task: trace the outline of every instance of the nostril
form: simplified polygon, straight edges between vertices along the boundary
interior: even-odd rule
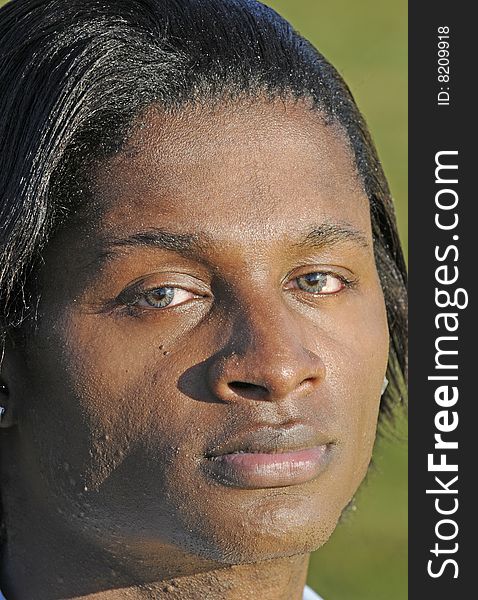
[[[256,399],[261,398],[268,394],[268,391],[266,387],[260,385],[247,382],[238,381],[234,381],[228,383],[229,388],[235,393],[245,398]]]
[[[229,385],[231,388],[242,389],[247,389],[251,387],[254,387],[255,384],[253,384],[246,382],[236,381],[232,381],[234,382],[230,382]]]

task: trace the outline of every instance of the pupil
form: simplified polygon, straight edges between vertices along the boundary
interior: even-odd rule
[[[147,300],[150,305],[163,307],[168,305],[173,299],[174,295],[174,289],[172,288],[163,287],[153,291],[149,293],[146,297]]]
[[[321,273],[313,273],[306,276],[307,280],[309,284],[314,285],[320,284],[321,286],[325,284],[327,276]]]
[[[326,285],[327,279],[327,274],[317,272],[315,273],[311,273],[299,278],[299,287],[302,287],[304,289],[311,289],[314,291],[319,291]],[[301,281],[303,282],[301,286]]]

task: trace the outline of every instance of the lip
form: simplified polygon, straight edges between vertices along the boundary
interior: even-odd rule
[[[301,484],[316,478],[324,471],[330,460],[334,443],[331,439],[310,426],[303,424],[297,424],[287,427],[260,427],[244,432],[233,439],[215,446],[206,453],[205,468],[215,479],[224,484],[247,489],[254,489],[289,486]]]

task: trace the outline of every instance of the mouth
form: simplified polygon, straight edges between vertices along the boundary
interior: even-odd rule
[[[221,484],[247,489],[255,489],[290,486],[305,483],[319,476],[327,467],[331,459],[335,442],[309,426],[302,424],[296,424],[289,427],[261,427],[247,431],[233,439],[216,446],[205,454],[204,468]]]

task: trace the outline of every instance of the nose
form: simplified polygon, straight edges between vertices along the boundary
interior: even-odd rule
[[[260,311],[256,308],[251,312],[241,311],[234,320],[232,331],[225,348],[215,356],[208,368],[208,384],[213,394],[219,399],[226,402],[238,402],[246,400],[279,401],[311,394],[325,378],[325,365],[317,353],[306,348],[312,343],[310,327],[306,327],[299,317],[290,314],[284,306],[278,311],[268,309]]]

